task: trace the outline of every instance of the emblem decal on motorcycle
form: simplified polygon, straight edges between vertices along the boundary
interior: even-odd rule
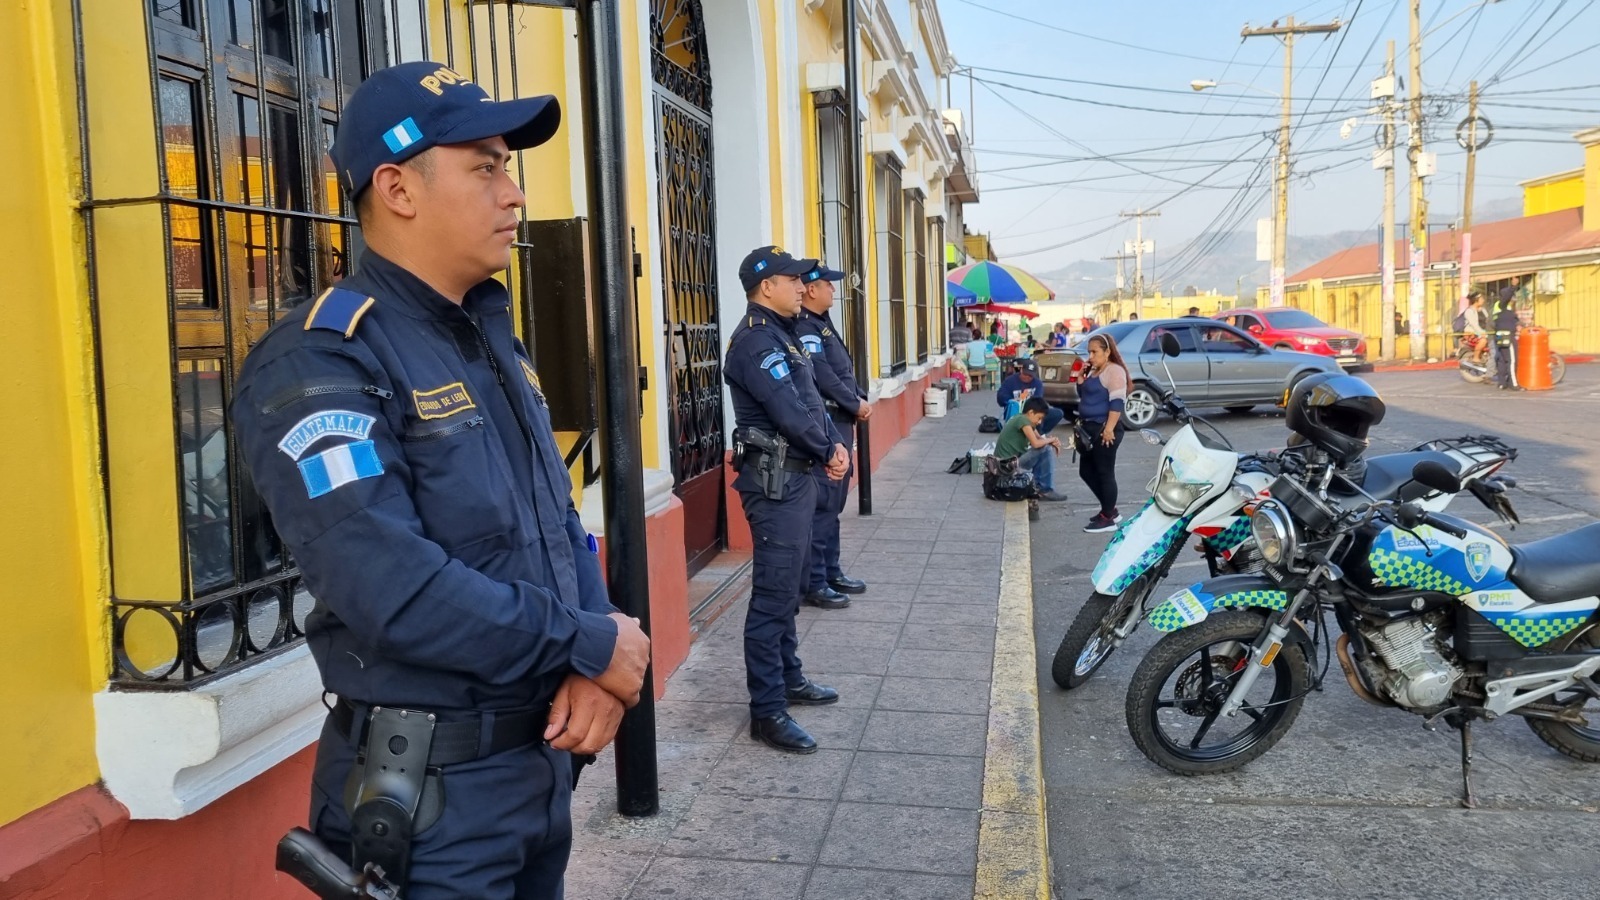
[[[1481,581],[1487,574],[1491,568],[1490,547],[1486,542],[1474,542],[1466,545],[1464,549],[1467,573],[1475,583]]]
[[[1207,618],[1209,612],[1205,605],[1201,602],[1192,589],[1187,589],[1171,598],[1178,616],[1185,626],[1194,624]]]

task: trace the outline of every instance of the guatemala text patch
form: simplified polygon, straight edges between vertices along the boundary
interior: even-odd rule
[[[425,392],[413,390],[412,394],[418,415],[424,419],[435,419],[444,418],[467,409],[474,409],[475,405],[462,382],[457,382]]]
[[[310,498],[317,498],[354,481],[381,475],[384,471],[373,441],[364,440],[338,446],[306,458],[297,463]]]
[[[340,436],[358,440],[366,440],[376,419],[371,416],[346,410],[328,410],[309,415],[301,420],[287,432],[276,446],[292,459],[298,460],[309,447],[323,437]]]
[[[808,352],[814,355],[821,354],[823,350],[823,345],[822,338],[817,335],[808,335],[801,338],[801,344]]]

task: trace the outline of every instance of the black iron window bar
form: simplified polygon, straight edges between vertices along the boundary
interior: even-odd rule
[[[225,336],[221,346],[171,348],[175,403],[180,371],[198,371],[207,360],[227,384],[241,363],[227,306],[238,302],[227,261],[229,228],[244,228],[246,253],[261,251],[270,261],[278,251],[275,223],[288,222],[301,229],[302,255],[324,253],[332,263],[309,261],[306,274],[321,285],[347,272],[360,240],[356,221],[341,202],[329,200],[339,213],[315,211],[314,180],[325,173],[304,161],[319,159],[336,117],[312,83],[332,83],[334,106],[341,106],[356,78],[389,63],[429,57],[428,0],[368,0],[358,3],[305,0],[266,10],[259,4],[205,0],[155,0],[145,5],[146,30],[152,37],[150,76],[153,95],[160,99],[162,82],[179,76],[192,85],[196,194],[225,191],[224,122],[213,74],[204,63],[213,45],[234,63],[252,66],[242,77],[231,69],[221,93],[250,100],[238,113],[253,120],[259,166],[266,169],[263,151],[272,115],[288,112],[293,118],[294,182],[285,187],[297,208],[180,194],[171,190],[161,109],[155,121],[161,191],[150,196],[87,200],[80,206],[86,221],[91,308],[99,344],[94,231],[95,210],[160,204],[163,233],[172,248],[174,208],[199,210],[197,246],[205,284],[200,307],[178,301],[171,250],[168,259],[168,315],[173,320],[211,308],[219,313]],[[189,524],[183,520],[178,564],[187,597],[179,601],[112,599],[113,682],[120,688],[190,689],[299,644],[312,602],[293,563],[282,550],[232,452],[227,457],[227,530],[234,560],[232,575],[264,567],[237,565],[245,545],[267,546],[266,573],[241,583],[196,591]],[[501,97],[501,40],[505,41],[512,87],[518,83],[516,37],[521,28],[511,5],[572,9],[570,0],[445,0],[444,32],[445,64],[456,69],[454,6],[465,7],[471,76]],[[92,198],[81,0],[73,0],[82,177],[85,192]],[[153,663],[136,657],[128,645],[133,634],[157,656],[170,655]],[[480,33],[487,35],[488,73],[478,72]],[[180,521],[185,518],[183,464],[178,460]],[[287,78],[292,96],[268,95],[270,81],[281,88]],[[282,313],[269,286],[268,317]],[[345,229],[338,242],[316,226]],[[569,465],[588,448],[580,445],[567,460]],[[533,246],[518,242],[514,251],[527,253]],[[236,39],[242,26],[251,47]],[[505,7],[502,23],[496,21],[496,6]],[[401,32],[402,25],[416,25],[416,34]],[[170,630],[171,643],[154,635]],[[245,201],[256,193],[246,181]],[[250,164],[239,151],[241,169]],[[519,166],[519,187],[527,188]]]

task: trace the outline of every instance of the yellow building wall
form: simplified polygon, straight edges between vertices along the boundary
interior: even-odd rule
[[[1584,207],[1585,191],[1584,176],[1581,171],[1566,177],[1539,184],[1529,184],[1524,186],[1524,216],[1532,216],[1567,209]]]
[[[0,825],[97,780],[91,694],[104,681],[106,573],[103,508],[98,487],[99,456],[86,275],[81,262],[85,235],[73,207],[78,191],[70,9],[63,3],[0,4],[0,50],[14,71],[0,108],[8,125],[8,140],[0,143],[0,171],[7,172],[7,187],[0,191],[0,258],[11,300],[0,338],[0,383],[7,386],[10,440],[4,452],[7,513],[0,517],[0,542],[10,563],[0,595],[7,620],[0,632],[0,658],[6,661],[7,677],[0,681],[0,705],[8,719],[0,751]]]
[[[668,464],[660,456],[661,435],[668,426],[657,414],[656,393],[666,389],[662,330],[659,323],[651,320],[649,301],[659,262],[649,251],[649,233],[657,224],[650,219],[649,196],[657,187],[648,175],[645,137],[633,123],[654,122],[651,73],[641,70],[638,29],[624,27],[620,36],[626,118],[627,203],[629,218],[636,235],[636,249],[641,261],[641,278],[636,282],[639,307],[637,319],[640,365],[649,367],[648,389],[641,396],[642,463],[647,468],[660,468]],[[648,15],[647,0],[623,0],[618,14],[622,22],[635,22]],[[582,98],[570,97],[565,102],[578,105]],[[574,474],[574,483],[581,483],[581,475]]]
[[[756,3],[759,8],[769,116],[767,125],[768,133],[771,210],[770,233],[775,243],[784,243],[785,199],[783,188],[785,180],[782,162],[782,143],[779,126],[781,105],[778,64],[777,8],[775,2]]]

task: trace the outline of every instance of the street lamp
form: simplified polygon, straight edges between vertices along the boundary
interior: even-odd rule
[[[1270,307],[1284,306],[1284,285],[1286,261],[1290,135],[1291,116],[1290,91],[1291,85],[1290,70],[1286,65],[1283,94],[1279,94],[1248,84],[1201,79],[1192,80],[1189,87],[1196,92],[1214,88],[1225,83],[1281,99],[1282,109],[1278,144],[1279,156],[1274,185],[1275,191],[1273,256],[1270,277]]]

